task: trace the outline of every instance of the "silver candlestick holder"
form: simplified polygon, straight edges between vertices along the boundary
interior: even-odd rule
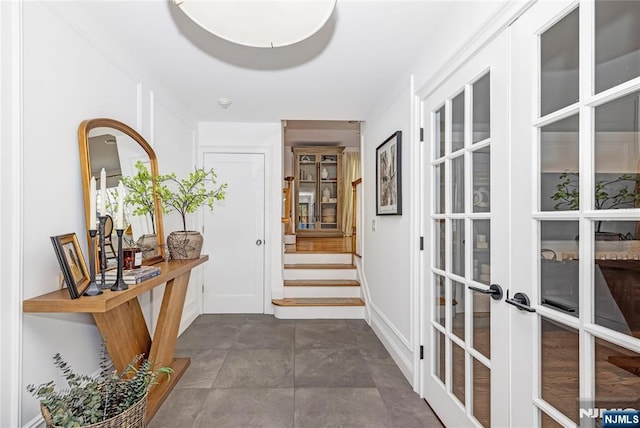
[[[117,271],[116,282],[109,288],[113,291],[122,291],[128,289],[128,285],[124,281],[122,277],[123,271],[123,260],[124,262],[123,253],[122,237],[123,235],[124,229],[116,229],[116,233],[118,238],[118,246]]]
[[[95,238],[98,231],[95,229],[91,229],[88,231],[91,238],[90,253],[89,261],[90,267],[90,282],[88,287],[82,295],[89,296],[94,296],[98,295],[103,294],[102,290],[98,286],[96,282],[95,257]]]

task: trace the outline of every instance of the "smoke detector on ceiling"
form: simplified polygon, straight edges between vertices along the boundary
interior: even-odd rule
[[[226,109],[231,105],[231,100],[226,98],[219,98],[217,101],[221,108]]]

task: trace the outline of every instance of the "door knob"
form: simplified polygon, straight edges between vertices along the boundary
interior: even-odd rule
[[[256,240],[256,245],[258,246],[262,245],[263,241],[261,239],[257,239],[259,240]]]
[[[503,291],[501,287],[497,284],[491,284],[489,288],[490,289],[484,289],[472,286],[467,286],[470,290],[484,294],[490,295],[492,299],[497,300],[501,300],[503,296]]]
[[[514,295],[512,299],[506,298],[505,302],[514,306],[520,310],[531,312],[536,312],[536,310],[530,307],[530,300],[526,294],[518,292]]]

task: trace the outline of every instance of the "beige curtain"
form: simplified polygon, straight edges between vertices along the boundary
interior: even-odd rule
[[[360,168],[360,152],[344,152],[342,158],[342,187],[342,211],[341,215],[342,221],[342,229],[344,236],[352,236],[353,212],[353,193],[352,182],[361,177]]]

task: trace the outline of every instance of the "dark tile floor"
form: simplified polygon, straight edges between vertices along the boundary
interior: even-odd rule
[[[180,427],[250,428],[254,427],[277,428],[281,427],[318,428],[336,427],[351,428],[363,427],[370,428],[383,427],[406,428],[443,427],[426,404],[414,391],[370,327],[362,320],[280,320],[268,315],[234,315],[201,315],[178,339],[176,356],[191,356],[191,365],[151,423],[148,428]]]

